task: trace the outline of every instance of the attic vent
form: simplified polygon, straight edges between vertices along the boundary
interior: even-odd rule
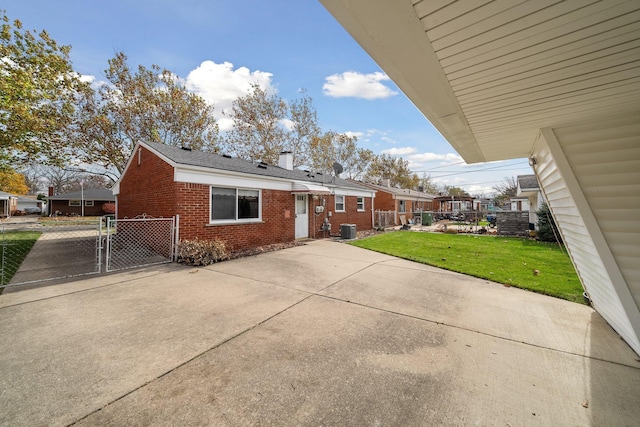
[[[190,147],[182,146],[181,149],[187,151],[192,151],[192,149]]]
[[[222,157],[227,158],[232,158],[232,156],[228,154],[222,154]]]
[[[261,163],[257,165],[257,167],[263,169],[267,169],[267,165],[262,163]]]
[[[324,175],[323,174],[322,172],[316,172],[316,174],[320,175]]]
[[[269,164],[267,163],[263,161],[262,161],[258,164],[261,165],[266,166]]]

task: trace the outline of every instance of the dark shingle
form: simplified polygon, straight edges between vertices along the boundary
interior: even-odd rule
[[[521,190],[539,189],[539,185],[537,179],[535,175],[519,175],[517,178],[518,184]]]
[[[205,152],[194,150],[185,150],[181,148],[157,143],[146,143],[144,144],[177,164],[203,167],[220,170],[232,171],[268,177],[278,178],[308,182],[323,185],[328,185],[333,184],[340,187],[363,189],[363,187],[340,178],[319,173],[311,174],[307,171],[295,169],[289,170],[262,162],[255,163],[250,161],[209,152]]]

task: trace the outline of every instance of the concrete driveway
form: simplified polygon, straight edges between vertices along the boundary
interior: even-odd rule
[[[0,425],[335,425],[346,426],[503,425],[636,425],[640,417],[640,359],[591,308],[422,265],[327,240],[198,269],[169,265],[0,295]]]

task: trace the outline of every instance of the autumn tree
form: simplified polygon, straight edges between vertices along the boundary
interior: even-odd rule
[[[463,196],[470,197],[469,193],[460,187],[450,186],[445,185],[442,189],[442,195],[449,196]]]
[[[305,165],[309,167],[311,159],[310,153],[312,144],[315,138],[322,133],[318,124],[317,112],[314,107],[312,98],[303,91],[304,95],[299,99],[292,101],[289,106],[289,118],[291,125],[288,135],[288,141],[287,150],[292,152],[294,157],[294,168]]]
[[[366,173],[365,180],[377,184],[381,184],[383,179],[389,179],[391,186],[395,186],[407,189],[417,189],[420,181],[419,177],[408,168],[408,161],[402,158],[383,153],[373,158]]]
[[[342,166],[343,170],[341,177],[352,179],[362,179],[374,156],[373,152],[370,150],[359,148],[356,143],[358,138],[352,135],[338,133],[334,131],[329,131],[312,139],[309,147],[310,153],[310,162],[309,166],[313,169],[318,171],[329,172],[333,171],[333,164],[338,163]]]
[[[9,193],[19,195],[24,195],[28,194],[29,188],[25,183],[25,179],[23,175],[8,167],[0,169],[0,190]]]
[[[2,27],[0,33],[0,101],[0,168],[22,164],[32,161],[46,163],[61,164],[70,156],[66,131],[73,121],[78,95],[90,89],[73,70],[69,56],[70,46],[58,45],[46,31],[36,32],[25,30],[19,20],[11,21],[2,11]]]
[[[231,117],[233,121],[233,128],[228,132],[223,140],[224,151],[230,155],[249,160],[260,160],[272,164],[277,164],[279,155],[283,151],[291,151],[287,145],[287,133],[282,122],[287,118],[288,106],[281,98],[256,84],[252,84],[250,93],[233,101]],[[294,158],[294,165],[299,164],[300,153],[293,152]]]
[[[435,195],[442,192],[442,187],[437,184],[432,178],[429,174],[424,173],[420,179],[419,183],[419,187],[421,187],[423,192]]]
[[[99,165],[106,170],[113,170],[112,179],[116,178],[123,170],[135,144],[139,141],[160,143],[175,146],[187,146],[195,150],[206,151],[214,151],[217,147],[219,129],[213,115],[213,106],[208,105],[203,98],[187,90],[183,81],[169,71],[153,64],[150,69],[140,65],[135,72],[130,69],[125,53],[119,53],[109,61],[109,68],[104,72],[108,83],[102,85],[91,95],[82,99],[78,124],[75,130],[75,146],[80,161]]]

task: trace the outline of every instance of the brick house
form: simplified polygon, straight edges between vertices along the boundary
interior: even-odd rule
[[[138,143],[120,178],[113,188],[116,199],[116,218],[132,218],[142,214],[158,217],[171,217],[179,214],[179,239],[224,240],[231,251],[277,243],[282,243],[307,238],[317,238],[339,235],[341,223],[355,224],[357,230],[373,229],[373,202],[375,191],[330,175],[294,169],[292,153],[281,153],[279,166],[155,143]]]
[[[88,188],[83,190],[57,195],[50,194],[47,198],[47,213],[69,216],[103,216],[106,212],[102,209],[105,204],[115,202],[115,197],[111,189],[92,189]]]
[[[393,219],[395,225],[400,225],[400,216],[403,214],[408,221],[413,219],[414,215],[423,212],[433,211],[433,202],[434,196],[420,191],[392,187],[388,179],[383,181],[383,185],[372,184],[370,183],[358,182],[359,184],[376,191],[375,204],[375,209],[381,211],[394,212]]]

